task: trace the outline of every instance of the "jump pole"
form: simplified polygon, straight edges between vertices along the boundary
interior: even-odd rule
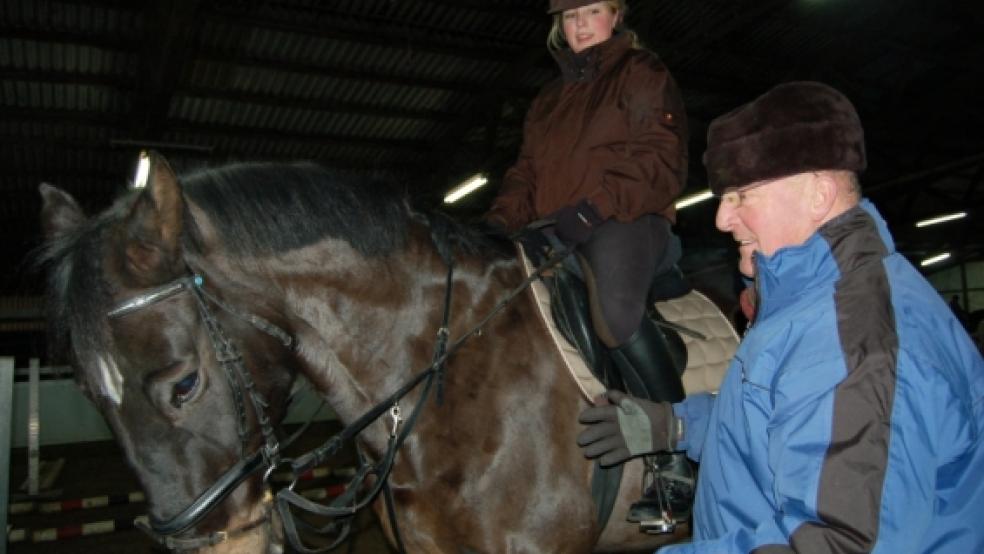
[[[39,492],[39,469],[40,447],[39,441],[40,427],[39,413],[40,409],[39,384],[39,377],[40,367],[38,358],[30,358],[29,363],[29,414],[27,434],[28,442],[28,495],[35,498]]]
[[[7,515],[9,496],[9,486],[10,468],[9,461],[11,442],[12,400],[14,377],[14,359],[10,357],[2,357],[0,361],[0,527],[3,531],[3,539],[0,543],[0,554],[6,554],[7,550],[8,519]]]

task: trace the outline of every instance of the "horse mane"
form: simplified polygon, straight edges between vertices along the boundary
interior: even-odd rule
[[[290,164],[244,163],[203,170],[180,177],[187,198],[202,208],[221,237],[226,249],[239,255],[266,254],[288,251],[311,244],[327,236],[343,239],[364,256],[384,255],[402,246],[405,241],[408,213],[404,207],[402,197],[390,183],[377,179],[330,171],[316,164],[303,162]],[[186,237],[199,244],[200,239],[193,226]]]
[[[185,195],[205,211],[229,251],[242,255],[284,252],[311,244],[329,236],[343,240],[365,256],[382,256],[401,248],[406,242],[410,222],[415,221],[431,228],[435,246],[446,260],[455,247],[464,253],[483,255],[494,254],[511,255],[510,251],[478,229],[464,225],[444,214],[415,208],[407,196],[388,180],[332,171],[309,161],[289,164],[246,163],[199,171],[181,178]],[[200,233],[192,226],[186,237],[195,248],[200,245]]]
[[[290,164],[242,163],[197,171],[180,177],[185,196],[203,210],[228,251],[242,256],[270,254],[300,248],[329,236],[344,240],[364,256],[383,256],[404,247],[411,220],[429,226],[437,250],[447,260],[455,249],[467,254],[509,256],[509,249],[478,230],[461,224],[444,214],[415,210],[393,184],[384,180],[331,171],[313,163],[303,162]],[[50,340],[55,352],[64,351],[69,338],[76,356],[86,356],[102,351],[109,340],[106,326],[92,324],[102,319],[112,300],[111,284],[105,281],[102,263],[105,248],[111,243],[109,232],[128,212],[139,191],[130,191],[118,198],[111,208],[45,243],[36,259],[38,267],[47,268],[47,297]],[[200,251],[203,238],[191,217],[186,217],[185,246]]]
[[[35,271],[46,270],[46,316],[49,350],[52,356],[60,356],[71,350],[82,367],[92,367],[96,353],[103,351],[109,340],[109,330],[106,324],[92,324],[101,321],[112,299],[111,285],[103,277],[103,258],[106,240],[114,224],[128,212],[133,194],[123,196],[102,214],[86,220],[76,228],[59,234],[43,243],[34,259]],[[77,382],[88,387],[83,371],[76,371],[75,375]]]

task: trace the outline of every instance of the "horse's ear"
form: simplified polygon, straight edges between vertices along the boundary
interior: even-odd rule
[[[40,183],[39,191],[42,198],[41,221],[43,232],[48,239],[53,239],[76,228],[85,221],[85,215],[72,196],[66,192],[47,183]]]
[[[182,271],[180,245],[183,224],[184,202],[180,185],[175,174],[165,159],[156,152],[150,152],[148,156],[150,164],[147,183],[135,201],[126,221],[126,255],[127,269],[140,283],[149,285],[168,279]]]

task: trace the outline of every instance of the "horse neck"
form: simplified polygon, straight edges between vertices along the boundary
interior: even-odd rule
[[[409,230],[406,248],[380,257],[364,257],[342,240],[326,240],[314,246],[279,256],[264,269],[271,272],[272,288],[281,291],[284,317],[298,341],[298,350],[304,375],[328,400],[343,421],[351,421],[397,389],[413,375],[427,367],[430,362],[443,313],[447,267],[436,251],[425,229],[416,227]],[[470,260],[461,265],[455,281],[477,281],[484,265]]]

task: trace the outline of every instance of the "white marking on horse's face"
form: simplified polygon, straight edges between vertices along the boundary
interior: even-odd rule
[[[121,405],[123,397],[123,377],[114,359],[108,354],[98,355],[99,381],[102,395],[110,399],[117,408]]]

